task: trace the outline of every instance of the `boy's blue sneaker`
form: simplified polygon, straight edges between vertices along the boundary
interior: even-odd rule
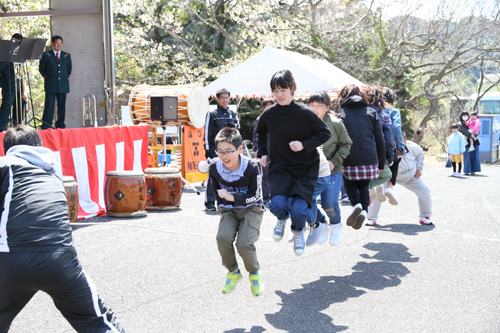
[[[314,224],[310,225],[310,228],[309,235],[306,242],[306,246],[311,246],[316,244],[319,240],[322,235],[325,231],[325,225],[326,224],[317,222]]]
[[[278,242],[279,241],[283,238],[286,223],[287,219],[282,219],[284,220],[278,219],[276,224],[274,228],[273,235],[274,240]]]
[[[254,297],[255,296],[259,296],[263,293],[264,289],[264,288],[261,277],[260,271],[257,271],[259,272],[253,274],[249,274],[249,278],[251,285],[251,291]]]
[[[226,277],[226,281],[222,289],[222,293],[227,294],[232,292],[235,288],[238,282],[242,275],[239,268],[237,272],[231,272],[227,273]]]
[[[295,254],[299,256],[302,255],[305,249],[305,241],[303,233],[299,234],[294,234],[293,241],[294,239],[294,248]]]

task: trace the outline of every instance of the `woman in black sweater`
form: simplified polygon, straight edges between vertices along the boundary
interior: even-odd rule
[[[353,142],[351,148],[350,153],[344,161],[342,170],[345,190],[350,200],[353,209],[346,222],[348,226],[358,229],[363,225],[370,202],[369,191],[369,186],[370,180],[378,179],[379,171],[384,169],[386,152],[385,151],[385,143],[381,125],[376,111],[368,106],[367,102],[362,98],[362,94],[360,90],[357,86],[351,84],[342,88],[338,98],[338,102],[341,107],[339,112],[339,116],[343,121],[349,135]]]
[[[304,253],[305,243],[303,234],[319,172],[319,155],[316,148],[328,140],[331,134],[326,124],[310,109],[302,103],[298,103],[293,100],[293,95],[296,89],[295,81],[290,70],[283,70],[274,74],[270,83],[272,92],[277,103],[267,109],[261,116],[257,127],[258,143],[257,157],[260,157],[261,165],[266,166],[269,162],[269,184],[271,199],[269,209],[279,219],[274,229],[274,240],[279,241],[283,238],[286,220],[291,217],[291,229],[294,236],[294,250],[297,255]],[[269,133],[270,151],[267,151],[268,135]]]

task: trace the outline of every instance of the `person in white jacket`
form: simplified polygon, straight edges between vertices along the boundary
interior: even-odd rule
[[[415,143],[410,141],[407,141],[405,133],[403,131],[403,139],[407,153],[403,155],[399,152],[397,153],[401,158],[398,169],[398,174],[396,179],[396,183],[403,186],[417,195],[418,199],[420,215],[419,216],[419,223],[423,225],[432,225],[432,205],[431,190],[422,178],[421,178],[424,165],[424,154],[422,148]],[[378,219],[378,215],[381,207],[381,202],[375,199],[374,199],[367,216],[367,225],[375,225]]]

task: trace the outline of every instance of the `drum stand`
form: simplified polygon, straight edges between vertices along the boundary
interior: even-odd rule
[[[162,122],[163,136],[163,141],[162,139],[163,147],[163,161],[161,167],[167,167],[166,156],[166,138],[167,134],[166,123],[164,122]],[[194,190],[197,195],[199,195],[202,193],[199,191],[193,186],[185,179],[181,176],[182,181],[193,190]]]

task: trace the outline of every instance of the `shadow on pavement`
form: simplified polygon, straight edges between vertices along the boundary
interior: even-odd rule
[[[390,287],[395,287],[401,283],[400,278],[410,273],[409,269],[402,264],[406,262],[417,262],[419,258],[413,257],[405,245],[393,243],[368,243],[364,247],[368,250],[377,252],[373,255],[361,254],[362,258],[378,260],[374,262],[361,261],[354,265],[352,274],[347,276],[322,276],[319,280],[303,285],[303,289],[295,289],[289,294],[276,290],[277,295],[281,297],[281,310],[273,314],[266,314],[267,321],[276,328],[290,332],[339,332],[347,330],[347,326],[333,324],[332,318],[321,312],[333,304],[346,301],[350,298],[358,297],[368,292],[362,289],[375,290],[380,290]]]
[[[375,230],[382,231],[401,233],[405,235],[414,236],[419,234],[419,233],[431,231],[435,228],[435,225],[421,225],[416,223],[414,224],[396,224],[382,225],[378,224],[371,226],[367,226],[365,227],[372,228]]]
[[[130,217],[113,217],[105,215],[103,216],[97,216],[82,220],[76,221],[77,225],[74,226],[73,230],[76,230],[85,228],[89,227],[93,227],[93,225],[85,225],[85,223],[93,223],[105,225],[108,222],[113,222],[124,223],[130,222],[131,219],[135,220],[146,219],[148,215],[142,216]],[[84,225],[78,225],[78,223],[82,223]]]
[[[251,331],[246,331],[246,329],[242,328],[237,328],[232,330],[226,331],[223,332],[226,333],[261,333],[267,330],[261,326],[254,326],[249,330]]]

